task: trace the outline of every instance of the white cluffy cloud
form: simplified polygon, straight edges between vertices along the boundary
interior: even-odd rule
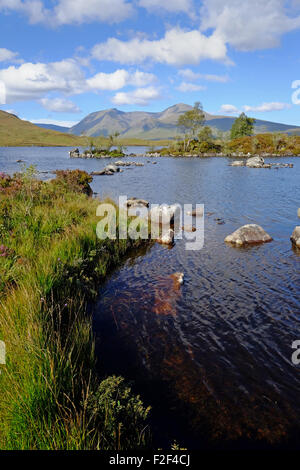
[[[145,8],[150,11],[157,10],[163,10],[174,13],[180,12],[184,12],[190,15],[192,15],[194,11],[194,6],[192,0],[167,0],[163,1],[159,0],[139,0],[138,5]]]
[[[19,60],[17,58],[19,53],[11,51],[5,48],[0,48],[0,62],[14,62]]]
[[[120,92],[116,94],[113,98],[113,102],[117,105],[136,105],[143,106],[147,105],[150,101],[155,100],[160,98],[160,94],[158,89],[154,87],[148,87],[144,88],[139,88],[133,91],[129,92]]]
[[[69,101],[60,98],[48,99],[47,94],[53,92],[59,92],[67,95],[78,94],[91,91],[115,90],[119,90],[127,86],[144,87],[153,83],[157,78],[152,74],[143,72],[138,70],[134,71],[129,71],[122,69],[117,70],[111,73],[99,73],[91,77],[87,78],[77,63],[72,59],[67,59],[59,62],[47,63],[25,63],[20,66],[11,66],[5,69],[0,70],[0,82],[5,92],[6,103],[33,99],[40,100],[41,104],[49,110],[63,112],[78,112],[76,105]]]
[[[75,113],[80,113],[81,111],[79,107],[76,104],[69,100],[61,98],[56,98],[52,99],[46,98],[41,98],[40,102],[44,108],[50,111],[56,112]]]
[[[79,93],[85,86],[85,78],[80,68],[72,59],[68,59],[59,62],[47,63],[25,63],[18,67],[13,66],[0,70],[0,80],[4,85],[6,89],[6,103],[17,101],[32,99],[37,99],[52,91],[61,92],[71,94]]]
[[[247,112],[263,112],[280,111],[282,110],[291,108],[291,105],[287,103],[277,102],[270,102],[268,103],[264,103],[258,106],[250,106],[246,105],[242,108]]]
[[[32,24],[39,23],[45,23],[54,26],[66,24],[79,24],[97,21],[101,22],[116,23],[122,21],[131,16],[133,12],[133,8],[131,4],[125,0],[58,0],[52,9],[45,7],[42,0],[0,0],[0,11],[17,11],[26,15]]]
[[[202,91],[206,89],[204,86],[192,83],[186,82],[182,82],[176,89],[182,92],[191,92]]]
[[[184,78],[191,81],[197,81],[200,79],[213,82],[225,83],[229,81],[229,76],[225,75],[205,74],[193,72],[191,69],[182,69],[178,71],[179,75]]]
[[[123,69],[119,69],[112,73],[99,73],[92,77],[87,80],[89,88],[97,90],[117,90],[123,88],[128,85],[140,87],[153,83],[157,78],[152,74],[139,71],[135,71],[133,74]]]
[[[55,8],[53,13],[54,15],[54,23],[61,24],[83,23],[95,21],[114,23],[122,21],[129,17],[133,13],[133,9],[130,3],[125,0],[59,0],[58,4]]]
[[[220,110],[222,113],[231,114],[235,114],[239,113],[239,111],[237,107],[233,105],[229,104],[223,104],[220,109]]]
[[[220,36],[215,34],[208,36],[201,34],[198,30],[186,31],[179,28],[174,28],[167,31],[162,39],[156,40],[151,40],[139,38],[135,38],[128,41],[124,41],[114,38],[109,38],[106,42],[98,44],[92,49],[92,56],[100,61],[104,60],[118,62],[124,64],[134,64],[143,62],[147,60],[152,60],[156,62],[171,65],[198,64],[201,60],[210,59],[228,62],[226,45]]]
[[[279,111],[291,108],[291,105],[287,103],[277,102],[271,102],[267,103],[265,102],[258,106],[253,106],[243,105],[242,110],[231,104],[225,104],[221,106],[220,111],[224,113],[233,114],[238,114],[242,112],[242,111],[249,112],[266,112]]]
[[[300,27],[300,16],[296,16],[291,3],[286,0],[269,0],[265,1],[259,0],[203,0],[200,12],[201,16],[201,31],[213,29],[216,34],[223,38],[224,42],[229,44],[238,49],[244,51],[271,48],[279,44],[281,36]]]

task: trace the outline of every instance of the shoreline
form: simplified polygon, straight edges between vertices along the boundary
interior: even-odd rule
[[[22,193],[4,194],[0,199],[6,205],[13,204],[18,207],[6,216],[14,234],[14,242],[4,241],[7,256],[3,257],[4,265],[0,267],[8,277],[0,287],[1,300],[0,337],[6,343],[7,360],[0,376],[2,395],[0,406],[0,440],[2,449],[53,449],[113,449],[144,448],[147,442],[145,423],[149,411],[120,377],[98,377],[96,371],[95,347],[88,304],[96,298],[98,285],[104,281],[110,270],[121,264],[128,250],[146,243],[140,240],[102,241],[97,239],[95,229],[97,224],[96,213],[97,201],[59,184],[52,185],[34,180],[28,181],[28,177],[23,180]],[[24,241],[20,238],[22,230],[16,220],[30,207],[25,219],[28,226]],[[116,395],[122,404],[127,422],[123,423],[113,405]],[[135,404],[138,411],[127,411],[129,400]],[[102,418],[109,408],[109,422],[103,422]],[[8,267],[12,264],[15,269],[11,275]],[[42,225],[36,225],[37,220],[43,220]],[[118,426],[124,426],[120,435]]]

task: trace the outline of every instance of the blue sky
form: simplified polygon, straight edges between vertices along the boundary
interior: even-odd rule
[[[297,47],[300,41],[300,0],[133,0],[0,0],[0,97],[1,109],[16,113],[19,117],[36,122],[50,122],[70,125],[77,122],[91,112],[114,107],[126,111],[138,110],[159,111],[178,102],[190,104],[200,100],[205,110],[214,114],[236,115],[243,111],[256,118],[291,124],[300,125],[300,55]]]

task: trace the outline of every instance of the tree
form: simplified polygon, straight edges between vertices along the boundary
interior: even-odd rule
[[[108,136],[109,141],[107,147],[107,148],[109,152],[114,145],[115,145],[115,141],[120,135],[121,134],[117,131],[113,133]]]
[[[213,133],[211,127],[207,126],[206,126],[202,128],[198,134],[198,138],[199,142],[207,142],[211,143],[213,140]]]
[[[255,119],[251,118],[250,118],[243,113],[235,120],[235,121],[232,126],[231,131],[231,139],[233,139],[246,136],[251,136],[253,135]]]
[[[200,102],[195,102],[193,109],[186,112],[179,117],[177,123],[178,128],[184,133],[184,145],[186,150],[186,139],[188,140],[187,145],[188,148],[190,140],[194,138],[198,132],[199,132],[205,121],[205,117],[202,106]]]

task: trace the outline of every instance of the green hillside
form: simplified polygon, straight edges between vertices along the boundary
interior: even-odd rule
[[[0,110],[0,146],[29,146],[33,145],[36,146],[73,146],[86,145],[86,138],[83,138],[66,133],[62,133],[55,131],[41,128],[27,121],[23,121],[14,115]]]

